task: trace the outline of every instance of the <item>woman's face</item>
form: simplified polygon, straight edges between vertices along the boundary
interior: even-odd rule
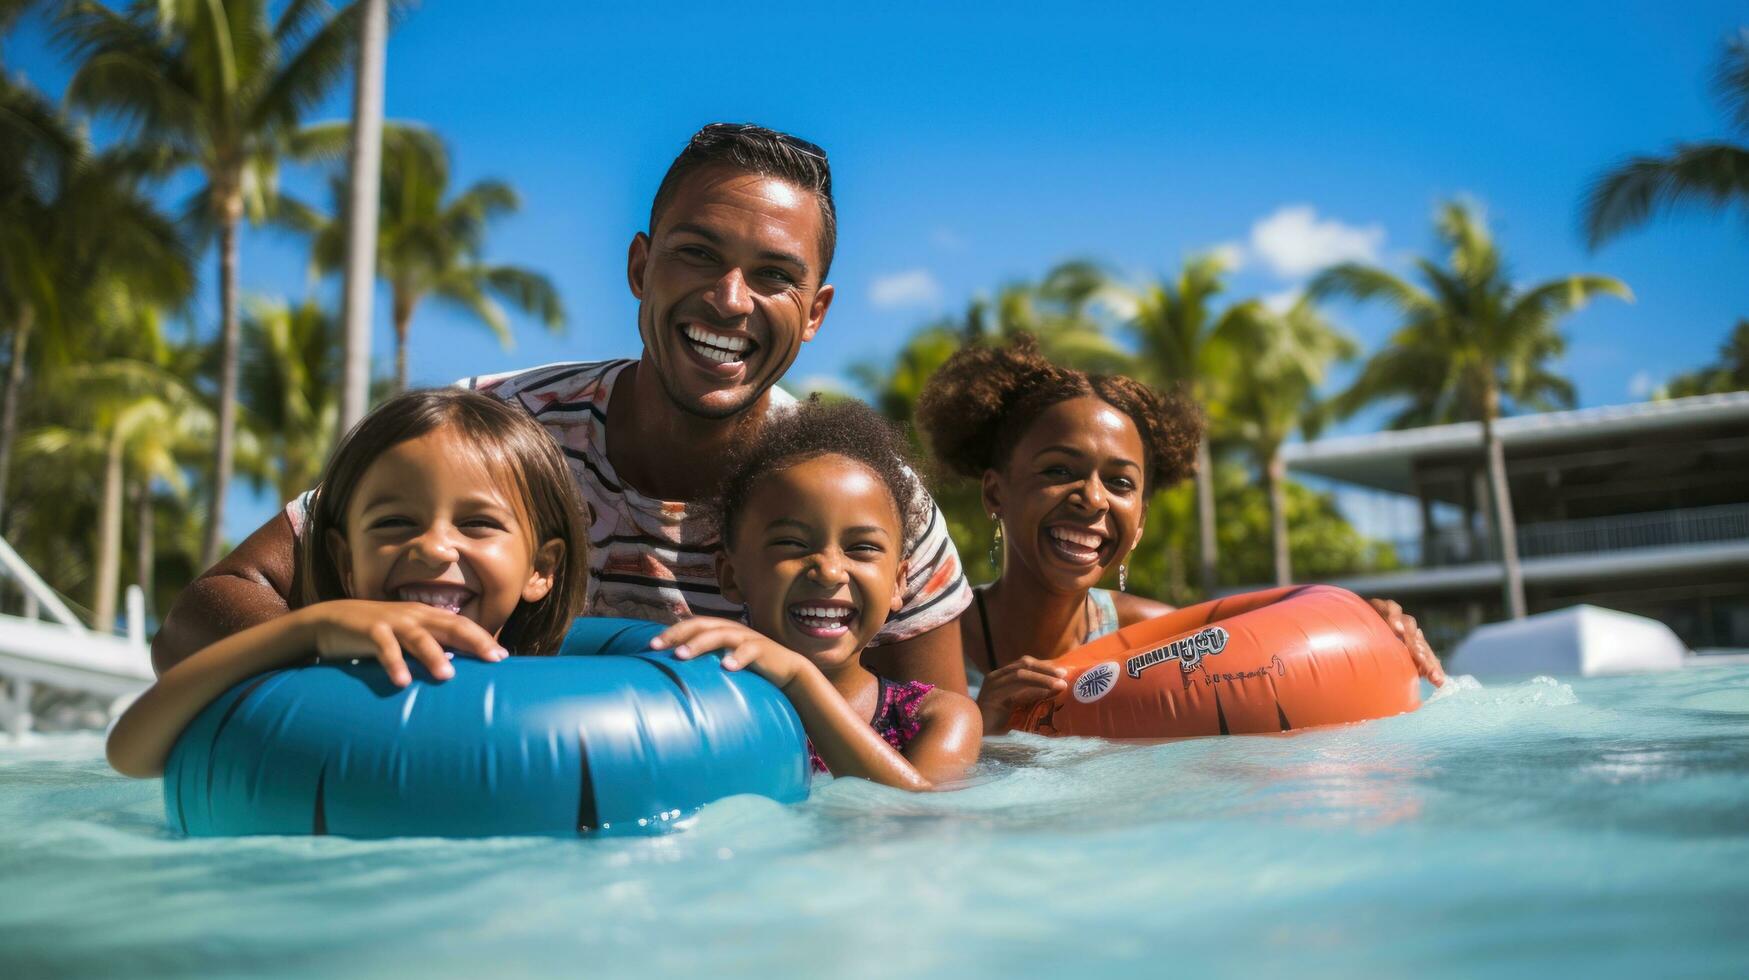
[[[853,660],[902,602],[904,536],[896,506],[885,482],[865,466],[841,456],[827,455],[790,465],[761,477],[736,523],[719,571],[726,598],[746,603],[751,627],[827,669]]]
[[[1139,541],[1145,514],[1144,451],[1141,437],[1131,417],[1095,396],[1084,396],[1063,401],[1045,410],[1030,425],[1001,467],[985,472],[984,503],[1003,522],[1007,561],[1029,572],[1053,592],[1070,593],[1094,587],[1110,568],[1118,564]]]
[[[521,601],[538,601],[549,592],[564,545],[556,540],[538,544],[518,503],[467,443],[446,426],[389,448],[366,470],[345,506],[345,533],[332,532],[329,541],[348,595],[357,599],[420,602],[463,615],[496,636]]]

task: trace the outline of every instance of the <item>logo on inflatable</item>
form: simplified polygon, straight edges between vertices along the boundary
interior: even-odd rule
[[[1203,658],[1221,653],[1227,644],[1229,634],[1222,628],[1217,626],[1203,629],[1192,635],[1180,638],[1169,643],[1129,658],[1125,664],[1128,675],[1132,678],[1138,678],[1143,671],[1170,660],[1179,660],[1183,673],[1190,673],[1200,665]]]
[[[1114,688],[1120,668],[1116,661],[1108,661],[1092,666],[1081,674],[1074,684],[1072,692],[1077,701],[1084,704],[1095,702],[1106,695]]]

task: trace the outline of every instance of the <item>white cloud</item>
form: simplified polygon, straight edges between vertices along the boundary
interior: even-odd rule
[[[1250,252],[1258,257],[1279,277],[1291,279],[1306,276],[1332,264],[1349,261],[1377,262],[1387,233],[1378,223],[1361,227],[1347,225],[1336,219],[1319,219],[1312,205],[1287,205],[1258,221],[1251,227]]]
[[[1627,394],[1636,399],[1643,399],[1653,396],[1660,387],[1657,381],[1649,372],[1642,370],[1634,373],[1629,380],[1627,386]]]
[[[870,303],[877,308],[886,309],[908,307],[928,306],[937,302],[941,295],[941,285],[927,269],[914,269],[877,277],[871,285],[869,292]]]

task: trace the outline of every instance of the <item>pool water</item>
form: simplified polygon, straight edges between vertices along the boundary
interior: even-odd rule
[[[586,975],[1076,976],[1235,973],[1306,976],[1562,975],[1749,975],[1749,667],[1712,667],[1641,677],[1480,685],[1462,678],[1414,715],[1288,736],[1212,738],[1151,746],[1013,736],[991,741],[970,787],[917,797],[854,780],[825,781],[798,807],[739,797],[707,807],[685,831],[655,839],[359,842],[332,838],[178,839],[165,831],[159,785],[110,774],[97,735],[47,736],[0,749],[0,975],[170,974],[499,976]]]

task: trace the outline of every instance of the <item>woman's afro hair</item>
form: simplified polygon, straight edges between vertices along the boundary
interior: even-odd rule
[[[902,430],[861,402],[847,400],[826,402],[816,395],[792,410],[779,413],[765,422],[756,435],[732,455],[731,468],[718,490],[716,513],[720,534],[725,547],[730,543],[736,522],[763,477],[814,458],[833,454],[854,461],[875,474],[888,489],[900,520],[902,536],[908,541],[917,532],[927,513],[926,496],[910,465],[911,450]]]
[[[1170,487],[1194,472],[1196,449],[1203,431],[1203,416],[1195,404],[1177,392],[1162,392],[1122,375],[1097,375],[1052,363],[1042,354],[1034,337],[1021,333],[1005,347],[962,347],[935,373],[921,394],[916,411],[917,426],[938,462],[956,474],[977,480],[988,469],[1000,468],[1032,422],[1050,406],[1078,397],[1095,396],[1132,418],[1143,443],[1146,489],[1150,492]]]

